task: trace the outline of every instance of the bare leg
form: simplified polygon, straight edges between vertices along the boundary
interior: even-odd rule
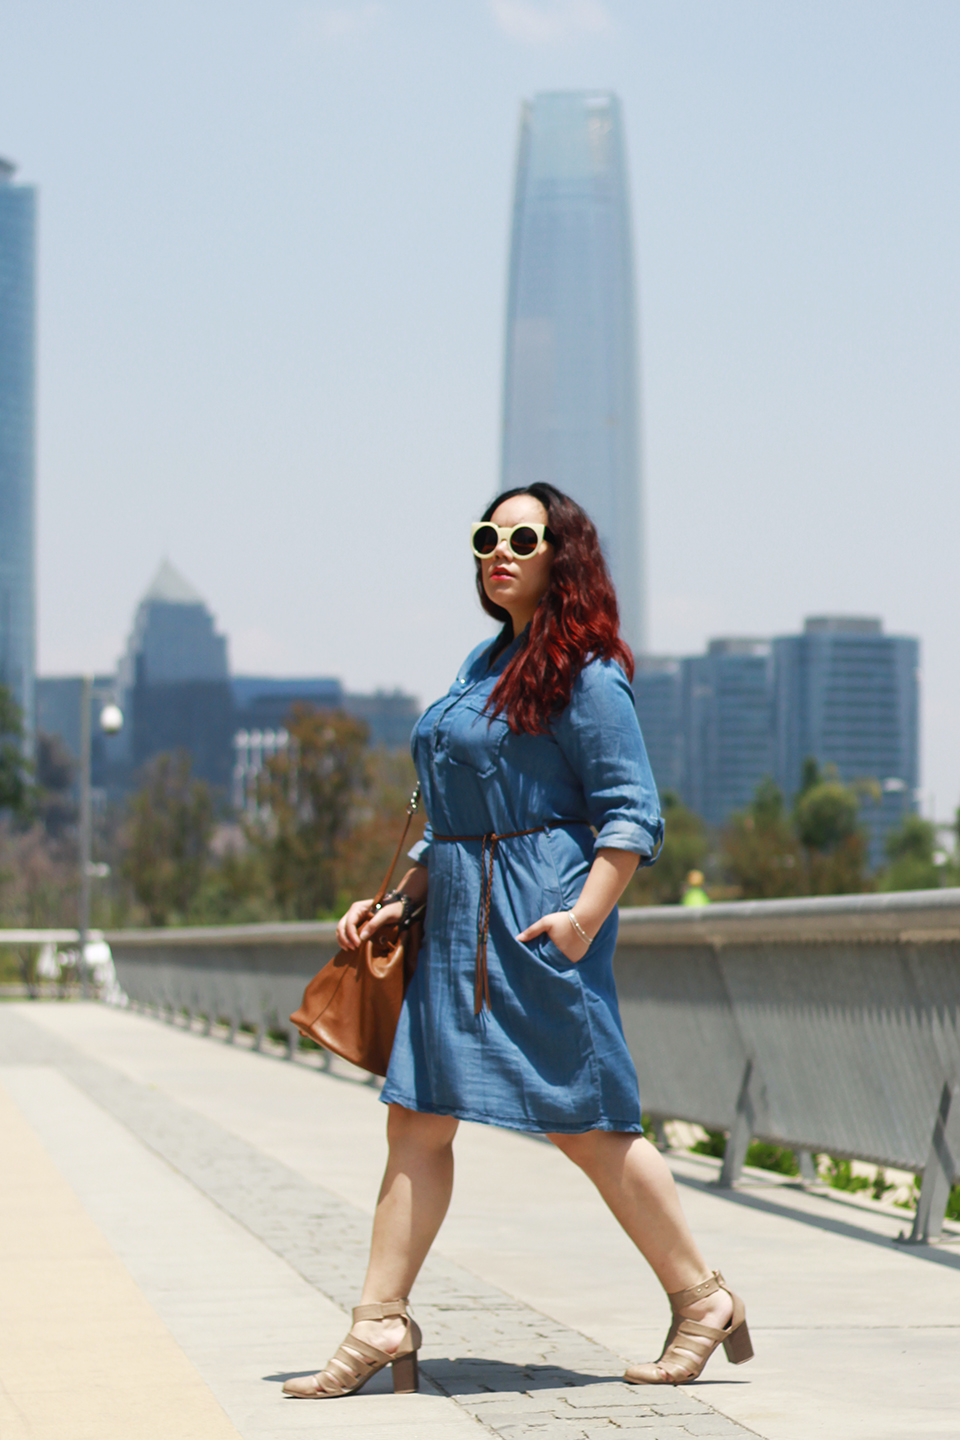
[[[640,1135],[594,1131],[578,1135],[551,1134],[548,1138],[589,1176],[619,1223],[653,1269],[666,1292],[673,1293],[702,1282],[710,1273],[692,1236],[683,1213],[672,1174],[658,1150]],[[683,1314],[704,1324],[724,1328],[732,1315],[732,1301],[726,1291],[720,1291],[685,1308]]]
[[[360,1303],[407,1297],[447,1212],[453,1188],[453,1141],[459,1123],[455,1118],[415,1112],[390,1104],[387,1125],[389,1154],[375,1213],[370,1260]],[[391,1354],[398,1348],[406,1328],[402,1319],[360,1322],[353,1328],[359,1337]]]

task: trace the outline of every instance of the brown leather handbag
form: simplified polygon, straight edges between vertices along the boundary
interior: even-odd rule
[[[415,970],[423,928],[423,906],[419,907],[406,930],[395,924],[385,925],[354,951],[342,950],[319,971],[306,987],[301,1007],[289,1017],[301,1034],[372,1074],[386,1075],[404,995]],[[389,869],[370,909],[383,901],[419,803],[419,784],[408,802],[406,824]]]

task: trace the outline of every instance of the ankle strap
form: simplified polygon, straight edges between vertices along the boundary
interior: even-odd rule
[[[680,1310],[691,1304],[712,1294],[718,1290],[726,1288],[722,1276],[719,1271],[714,1271],[707,1279],[694,1286],[668,1295],[672,1307],[675,1311]]]
[[[352,1315],[354,1323],[362,1320],[383,1319],[396,1317],[407,1318],[407,1297],[383,1302],[376,1302],[359,1305],[353,1308]]]

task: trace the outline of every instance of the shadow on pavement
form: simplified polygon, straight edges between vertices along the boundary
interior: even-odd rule
[[[898,1243],[896,1238],[878,1234],[867,1228],[833,1216],[811,1214],[789,1206],[736,1189],[721,1188],[713,1181],[705,1181],[673,1172],[677,1185],[683,1185],[747,1208],[770,1214],[846,1238],[878,1246],[885,1249],[896,1248],[898,1253],[960,1271],[960,1255],[932,1244],[910,1245]],[[912,1212],[904,1211],[907,1230],[912,1220]],[[829,1202],[830,1197],[815,1192],[818,1198]]]

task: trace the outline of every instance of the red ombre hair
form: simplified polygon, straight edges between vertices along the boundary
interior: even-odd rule
[[[532,618],[527,638],[498,681],[487,704],[491,714],[503,714],[513,733],[546,734],[551,718],[568,705],[575,680],[588,661],[597,657],[618,662],[631,681],[634,673],[633,655],[621,637],[616,595],[593,522],[576,502],[553,486],[540,482],[503,492],[488,506],[481,519],[488,521],[501,503],[515,496],[530,495],[543,505],[555,547],[548,588]],[[506,626],[499,649],[509,641],[512,633],[510,614],[490,600],[483,587],[481,564],[477,560],[476,581],[482,608]]]

